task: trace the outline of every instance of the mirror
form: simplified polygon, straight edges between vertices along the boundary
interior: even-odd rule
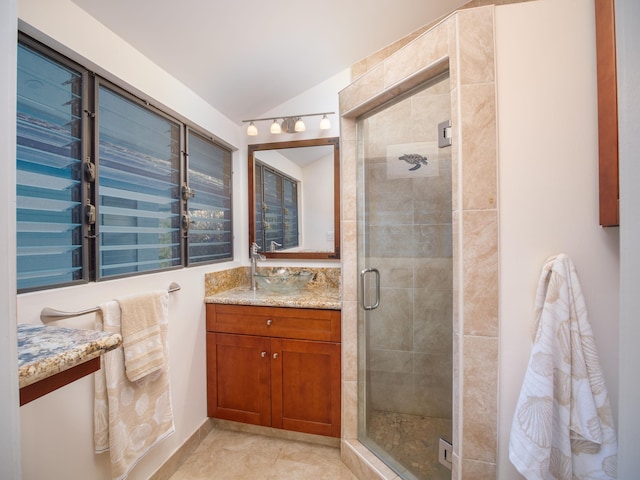
[[[340,190],[339,137],[248,145],[249,248],[256,241],[261,252],[268,258],[323,259],[340,259]]]

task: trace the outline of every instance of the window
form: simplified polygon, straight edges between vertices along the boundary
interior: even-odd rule
[[[180,197],[175,193],[180,182],[180,128],[179,124],[132,101],[100,84],[98,99],[98,178],[99,236],[98,277],[104,278],[139,272],[160,270],[181,265]]]
[[[262,241],[260,247],[266,250],[272,250],[272,246],[283,249],[297,247],[299,243],[298,212],[298,182],[291,178],[261,163],[256,161],[255,169],[256,211],[256,238]]]
[[[191,198],[187,215],[189,228],[188,235],[188,258],[190,264],[195,264],[230,258],[232,254],[231,205],[231,153],[227,150],[223,149],[190,130],[187,137],[188,149],[188,182],[190,189],[186,194]]]
[[[83,237],[82,143],[83,74],[59,62],[54,61],[21,44],[18,48],[17,137],[17,264],[19,289],[74,282],[85,277],[83,258],[86,252]]]
[[[231,152],[192,128],[28,39],[22,36],[18,48],[17,137],[17,270],[19,292],[232,259],[231,184]]]

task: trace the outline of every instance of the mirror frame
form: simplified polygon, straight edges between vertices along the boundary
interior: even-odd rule
[[[329,145],[334,147],[334,179],[333,183],[334,193],[334,252],[306,252],[302,251],[292,252],[283,251],[277,252],[261,251],[266,258],[287,259],[340,259],[340,160],[339,137],[330,137],[322,138],[292,141],[248,145],[248,196],[249,218],[249,250],[255,239],[255,184],[254,153],[258,151]]]

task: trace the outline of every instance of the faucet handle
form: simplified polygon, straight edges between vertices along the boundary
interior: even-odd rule
[[[251,245],[250,250],[252,255],[257,255],[259,250],[261,247],[255,242],[254,241]]]
[[[276,247],[282,247],[282,244],[281,244],[277,242],[272,240],[270,243],[270,250],[271,252],[275,252],[276,251]]]

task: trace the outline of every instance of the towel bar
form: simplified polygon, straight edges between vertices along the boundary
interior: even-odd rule
[[[78,316],[79,316],[99,311],[100,307],[96,306],[88,309],[74,312],[68,312],[62,311],[47,307],[42,310],[41,313],[40,318],[43,323],[47,323],[56,320]],[[168,288],[168,292],[171,293],[177,291],[181,289],[180,285],[172,281]]]

